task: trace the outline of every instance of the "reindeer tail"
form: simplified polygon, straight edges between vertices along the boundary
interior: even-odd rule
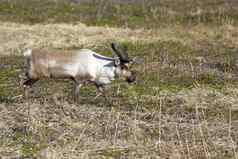
[[[32,50],[30,49],[28,49],[23,52],[23,56],[27,57],[31,56],[32,52]]]

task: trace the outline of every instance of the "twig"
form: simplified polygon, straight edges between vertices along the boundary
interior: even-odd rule
[[[187,136],[185,140],[186,140],[186,146],[188,154],[188,159],[192,159],[191,158],[190,152]]]
[[[118,122],[120,118],[120,113],[116,113],[118,114],[117,117],[115,126],[116,128],[115,127],[114,140],[113,138],[114,142],[113,140],[114,144],[116,144],[117,136],[118,126]]]
[[[22,93],[21,95],[18,95],[11,98],[14,99],[23,97]]]

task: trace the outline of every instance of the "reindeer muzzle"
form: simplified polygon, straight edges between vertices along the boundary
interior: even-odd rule
[[[132,74],[126,78],[126,80],[128,83],[132,83],[136,81],[136,77],[135,72],[132,72]]]

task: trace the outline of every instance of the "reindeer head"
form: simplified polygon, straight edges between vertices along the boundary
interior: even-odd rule
[[[111,46],[116,55],[115,61],[116,71],[116,75],[119,77],[124,77],[127,82],[130,83],[135,82],[136,80],[136,76],[135,71],[133,71],[132,72],[131,67],[134,62],[134,60],[131,60],[129,57],[125,48],[123,50],[117,46],[115,45],[117,44],[112,43]]]

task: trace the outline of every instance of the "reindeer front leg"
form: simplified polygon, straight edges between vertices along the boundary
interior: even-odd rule
[[[95,98],[93,99],[95,99],[102,95],[105,99],[110,105],[112,104],[110,100],[107,96],[106,94],[105,85],[100,84],[102,85],[100,85],[96,83],[95,84],[95,85],[97,89],[97,94]]]
[[[83,80],[79,78],[75,77],[70,78],[75,82],[76,85],[74,95],[74,102],[78,103],[79,101],[79,94],[81,87],[89,83],[88,82],[87,80]]]
[[[105,91],[105,87],[104,89],[103,85],[101,85],[95,84],[97,89],[97,95],[93,98],[95,99],[102,95],[104,95]]]
[[[74,97],[74,101],[77,103],[79,100],[79,93],[80,89],[83,85],[83,83],[77,83],[75,90]]]

